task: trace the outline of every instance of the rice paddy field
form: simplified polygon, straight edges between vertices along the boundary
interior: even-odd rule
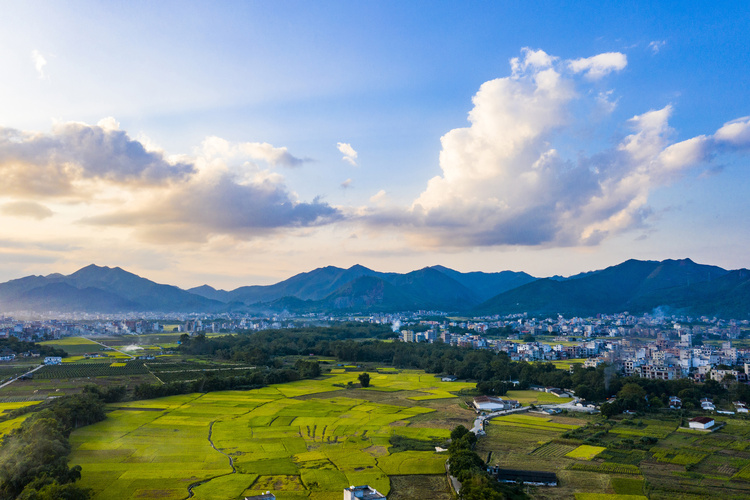
[[[693,500],[718,498],[739,500],[750,498],[750,420],[735,418],[716,419],[721,427],[713,432],[688,431],[680,427],[681,421],[675,417],[611,420],[596,416],[529,414],[496,417],[486,426],[487,436],[479,439],[477,450],[481,457],[500,467],[556,472],[560,486],[551,488],[529,488],[530,497],[538,499],[615,500],[636,500],[646,498],[661,500],[674,499]]]
[[[32,380],[20,380],[0,389],[0,403],[24,401],[38,401],[53,397],[80,392],[85,385],[94,384],[101,386],[125,386],[130,389],[141,383],[164,383],[196,380],[209,373],[219,376],[242,375],[254,370],[255,366],[239,363],[216,363],[211,361],[188,358],[171,353],[170,348],[179,339],[180,333],[157,333],[153,334],[108,337],[104,336],[82,337],[69,337],[40,343],[65,350],[68,354],[61,365],[45,366],[35,372]],[[0,380],[6,380],[21,375],[42,361],[37,357],[31,365],[27,360],[0,368]],[[142,355],[150,355],[148,360],[135,359]]]
[[[124,498],[187,498],[191,491],[195,499],[235,499],[271,490],[279,499],[340,499],[344,488],[352,484],[368,484],[396,498],[409,498],[409,492],[427,483],[440,490],[434,498],[450,498],[444,467],[447,454],[430,451],[389,451],[391,436],[397,435],[432,443],[444,443],[451,431],[443,422],[452,419],[469,425],[474,413],[459,407],[459,399],[451,393],[475,386],[470,383],[444,382],[421,371],[387,371],[371,374],[371,387],[345,390],[349,381],[356,383],[359,372],[338,373],[315,379],[270,386],[255,390],[193,394],[110,405],[107,420],[75,431],[71,436],[72,453],[69,463],[83,466],[81,485],[93,489],[95,499]]]

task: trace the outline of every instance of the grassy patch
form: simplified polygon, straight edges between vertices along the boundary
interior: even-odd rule
[[[585,445],[581,445],[568,453],[564,456],[571,458],[579,460],[591,460],[607,448],[604,447]]]
[[[642,495],[643,493],[644,481],[641,479],[618,477],[612,477],[611,484],[616,494],[625,495]]]
[[[391,500],[411,500],[424,497],[425,492],[429,492],[429,498],[432,500],[451,500],[452,497],[448,483],[445,475],[410,475],[402,476],[396,475],[391,477],[391,493],[387,496]]]
[[[572,470],[595,472],[606,474],[625,474],[640,475],[640,469],[636,466],[628,464],[621,464],[604,462],[600,463],[584,462],[578,462],[568,466]]]

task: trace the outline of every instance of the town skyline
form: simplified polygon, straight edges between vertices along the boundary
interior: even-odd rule
[[[524,271],[534,276],[573,275],[632,260],[688,259],[729,269],[750,268],[746,250],[750,243],[748,150],[750,146],[750,98],[742,87],[750,68],[742,50],[750,8],[723,1],[709,7],[671,3],[618,6],[509,3],[460,6],[445,2],[425,4],[261,3],[122,5],[29,3],[9,4],[0,28],[7,79],[0,83],[3,105],[0,114],[0,220],[7,231],[0,244],[0,282],[33,274],[70,273],[91,263],[124,269],[185,288],[206,284],[226,290],[249,284],[270,284],[319,267],[360,265],[386,272],[405,272],[439,264],[463,272]]]

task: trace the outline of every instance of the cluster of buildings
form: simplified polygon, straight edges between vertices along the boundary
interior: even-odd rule
[[[605,363],[618,367],[623,375],[668,380],[689,377],[699,382],[710,380],[722,382],[734,380],[744,383],[750,382],[750,349],[734,347],[733,340],[742,338],[750,329],[749,321],[724,320],[716,318],[618,314],[614,315],[599,315],[593,318],[565,317],[538,319],[522,314],[455,320],[438,311],[417,311],[410,313],[379,313],[366,316],[345,315],[336,317],[318,314],[293,319],[288,316],[257,317],[228,314],[212,316],[182,314],[159,318],[135,319],[125,317],[91,320],[53,319],[21,321],[8,317],[0,317],[0,339],[13,336],[26,341],[50,340],[79,335],[119,335],[170,332],[194,333],[199,332],[227,333],[292,328],[325,322],[353,321],[389,325],[403,342],[441,342],[457,346],[506,352],[512,360],[529,362],[580,359],[586,368]]]
[[[726,321],[713,318],[703,318],[636,316],[622,314],[592,318],[527,319],[524,315],[489,321],[454,322],[448,319],[419,321],[400,327],[400,340],[407,342],[443,342],[453,345],[506,352],[512,360],[529,362],[580,359],[584,367],[595,367],[603,363],[616,366],[623,375],[654,379],[670,380],[689,377],[698,382],[713,380],[720,382],[735,381],[743,383],[750,383],[750,348],[738,348],[733,345],[733,340],[740,338],[750,330],[747,321]],[[505,338],[492,338],[490,334],[501,331],[511,333]],[[544,337],[543,342],[535,339],[540,336]]]

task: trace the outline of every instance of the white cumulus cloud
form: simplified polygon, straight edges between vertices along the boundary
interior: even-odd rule
[[[374,195],[369,198],[370,202],[375,203],[379,203],[385,200],[387,194],[385,190],[381,189]]]
[[[743,117],[729,122],[725,124],[714,134],[714,138],[719,141],[728,143],[737,146],[750,146],[750,117]]]
[[[609,95],[581,90],[586,81],[573,77],[583,72],[591,79],[626,66],[625,56],[610,53],[574,61],[562,61],[541,51],[524,49],[520,58],[511,59],[511,75],[484,83],[474,97],[468,127],[453,129],[441,137],[442,149],[439,159],[441,174],[429,180],[425,188],[408,209],[371,208],[364,216],[374,226],[393,225],[410,228],[409,233],[426,245],[449,247],[506,245],[552,246],[593,245],[613,234],[644,225],[650,211],[648,200],[653,189],[670,183],[691,168],[710,161],[721,148],[750,146],[750,117],[728,122],[713,135],[703,135],[676,142],[669,120],[673,110],[671,105],[647,111],[629,119],[625,125],[630,131],[606,149],[591,152],[580,148],[574,158],[566,157],[561,151],[570,151],[569,142],[589,116],[574,111],[580,107],[595,107],[609,102]]]
[[[250,142],[232,143],[222,138],[214,136],[209,136],[202,142],[201,155],[207,158],[242,159],[254,161],[263,161],[273,166],[295,167],[311,160],[298,158],[289,153],[287,147],[275,147],[268,143]]]
[[[337,149],[344,155],[342,159],[348,163],[353,166],[357,166],[356,162],[358,155],[357,151],[348,143],[337,142]]]
[[[575,73],[579,73],[583,72],[586,77],[592,80],[596,80],[605,76],[614,71],[619,71],[623,69],[627,66],[627,59],[626,55],[618,52],[609,52],[600,54],[586,58],[581,58],[569,61],[569,67]]]

